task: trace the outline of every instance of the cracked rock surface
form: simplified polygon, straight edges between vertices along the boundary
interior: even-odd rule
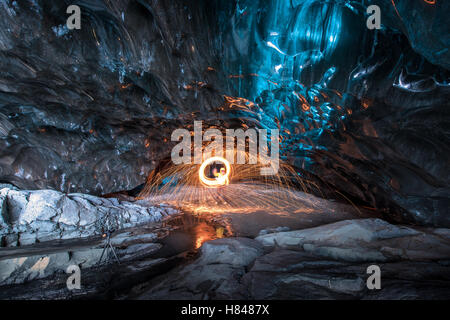
[[[450,295],[450,229],[431,229],[396,226],[379,219],[343,220],[342,221],[308,229],[284,232],[276,232],[260,236],[255,239],[239,238],[229,238],[206,242],[201,249],[201,257],[193,263],[173,270],[158,281],[156,285],[140,295],[140,299],[342,299],[448,299]],[[367,267],[374,264],[381,268],[381,290],[368,290],[366,283],[368,276]]]
[[[43,281],[45,288],[41,292],[25,289],[13,294],[14,298],[18,299],[22,297],[26,299],[31,297],[36,298],[41,295],[48,298],[55,289],[56,284],[52,282],[52,277],[64,277],[67,267],[73,265],[78,266],[83,273],[90,272],[95,275],[102,267],[113,269],[116,261],[111,250],[103,251],[104,247],[107,243],[107,239],[100,236],[94,236],[89,238],[64,240],[48,243],[37,244],[33,246],[2,248],[0,252],[0,286],[4,286],[0,291],[5,291],[5,286],[9,286],[9,290],[15,285],[35,286],[39,287],[36,281]],[[115,232],[111,236],[111,244],[122,265],[128,265],[146,258],[147,263],[159,261],[148,257],[163,247],[157,241],[161,236],[167,233],[167,229],[157,224],[153,224]],[[61,292],[52,298],[60,299],[65,296],[68,292]],[[7,291],[0,295],[0,299],[11,298]],[[99,283],[93,283],[94,288]]]
[[[246,272],[246,267],[254,261],[259,256],[263,255],[263,248],[260,243],[254,240],[246,238],[225,238],[204,243],[200,250],[201,254],[200,258],[191,264],[186,266],[182,266],[169,273],[153,288],[139,297],[139,299],[234,299],[247,297],[242,293],[246,290],[241,284],[239,280]]]
[[[77,193],[67,194],[52,190],[17,190],[10,188],[2,188],[0,192],[0,235],[3,247],[28,245],[49,240],[79,238],[100,234],[107,230],[127,228],[146,223],[159,221],[169,215],[179,212],[169,206],[148,206],[143,203],[123,201],[113,198],[102,198],[90,195]]]

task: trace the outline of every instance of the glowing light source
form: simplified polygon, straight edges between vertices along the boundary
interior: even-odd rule
[[[229,176],[231,171],[231,167],[229,162],[224,158],[216,156],[208,159],[204,161],[200,167],[199,172],[199,178],[201,182],[205,185],[209,187],[218,187],[226,185],[230,184],[229,183]],[[216,178],[212,179],[206,177],[205,172],[206,167],[214,162],[220,162],[224,164],[225,166],[225,170],[226,170],[224,175],[220,175]]]

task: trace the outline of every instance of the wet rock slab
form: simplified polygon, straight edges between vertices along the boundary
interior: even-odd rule
[[[153,288],[137,297],[139,299],[229,299],[246,298],[245,289],[240,283],[240,279],[245,273],[247,268],[255,259],[263,254],[263,248],[257,241],[245,238],[228,238],[224,239],[218,239],[204,243],[200,250],[200,255],[199,259],[192,263],[175,269],[159,279],[155,280],[157,283]]]
[[[450,267],[448,263],[433,261],[395,261],[376,264],[381,268],[381,290],[368,290],[366,283],[368,277],[367,268],[374,263],[360,261],[356,262],[343,261],[324,258],[310,253],[290,250],[276,249],[274,251],[256,260],[252,269],[244,275],[241,281],[248,290],[249,297],[256,299],[448,299],[450,295]]]
[[[0,299],[67,299],[90,298],[115,298],[117,294],[131,286],[144,282],[158,274],[166,271],[178,264],[184,258],[176,256],[164,258],[153,255],[163,246],[158,240],[168,234],[169,227],[162,224],[153,224],[116,232],[111,237],[111,243],[120,261],[118,264],[111,250],[103,252],[104,247],[107,243],[107,239],[99,236],[81,239],[61,240],[21,247],[0,248]],[[66,272],[69,265],[77,265],[81,272],[81,289],[68,290],[66,283],[69,276]]]
[[[314,228],[285,232],[277,232],[259,236],[255,240],[244,238],[232,238],[209,241],[204,244],[200,251],[201,257],[193,263],[173,270],[160,279],[154,286],[139,296],[140,299],[348,299],[448,299],[450,295],[450,229],[422,229],[392,225],[380,219],[359,219],[342,221]],[[381,290],[368,290],[366,283],[368,276],[367,267],[374,264],[381,268]]]
[[[366,261],[379,262],[397,259],[410,260],[444,260],[450,258],[450,229],[417,229],[410,227],[393,225],[380,219],[359,219],[355,220],[348,220],[309,229],[287,232],[273,233],[255,238],[267,248],[280,248],[310,252],[315,255],[345,261]]]
[[[117,231],[111,234],[110,242],[120,261],[118,264],[111,250],[106,251],[102,259],[103,248],[107,243],[107,237],[99,236],[93,236],[86,238],[63,240],[57,240],[18,247],[0,248],[0,299],[77,299],[82,298],[109,299],[127,297],[134,294],[134,286],[141,288],[156,276],[167,273],[173,268],[192,259],[199,242],[208,239],[214,239],[216,235],[214,228],[205,230],[205,223],[191,217],[177,215],[167,221],[142,225]],[[77,265],[81,271],[81,289],[69,290],[65,284],[69,276],[66,272],[69,265]]]
[[[107,243],[107,239],[98,237],[92,237],[83,241],[68,241],[62,240],[56,245],[38,246],[27,246],[20,248],[5,248],[0,250],[0,286],[4,285],[19,284],[26,283],[38,279],[43,279],[53,275],[65,273],[68,266],[72,265],[76,265],[83,270],[102,264],[112,263],[116,263],[111,250],[104,251],[104,248]],[[121,263],[132,261],[136,261],[150,255],[160,249],[162,245],[155,242],[159,239],[158,232],[149,230],[142,228],[139,230],[130,230],[118,233],[112,235],[111,243]]]
[[[23,190],[17,190],[6,187],[0,190],[0,236],[2,240],[1,246],[6,247],[34,244],[34,243],[60,239],[81,238],[100,234],[105,231],[127,228],[142,224],[160,221],[170,215],[179,213],[176,209],[166,206],[151,206],[137,202],[120,201],[114,198],[102,198],[90,195],[77,193],[67,194],[52,190],[37,190],[33,191]]]
[[[111,241],[122,263],[96,266],[104,242],[103,238],[72,240],[61,240],[67,245],[55,244],[55,248],[41,252],[40,243],[27,247],[4,248],[0,250],[0,299],[55,299],[88,298],[153,299],[450,299],[450,230],[393,225],[379,219],[358,219],[341,221],[318,227],[289,231],[282,228],[271,229],[255,239],[236,237],[218,239],[204,242],[197,253],[188,258],[186,252],[177,251],[169,255],[160,253],[165,244],[156,240],[161,237],[158,227],[139,227],[115,233]],[[70,262],[81,266],[84,288],[70,292],[65,283],[67,276],[65,269]],[[381,268],[381,290],[368,290],[366,283],[368,278],[367,267],[375,264]],[[73,241],[80,241],[77,246]]]

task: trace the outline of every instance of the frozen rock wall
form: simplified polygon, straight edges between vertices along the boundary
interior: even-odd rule
[[[375,208],[397,221],[424,225],[449,226],[450,140],[448,129],[450,92],[448,19],[449,1],[349,1],[345,0],[259,1],[182,0],[164,1],[127,0],[103,1],[2,0],[0,6],[0,180],[11,183],[23,189],[53,189],[58,191],[102,194],[131,189],[143,183],[149,171],[171,153],[170,135],[174,129],[191,127],[194,120],[202,120],[216,126],[279,128],[282,136],[281,156],[306,177],[319,185],[323,194],[332,197],[335,190],[357,204]],[[80,6],[82,13],[82,30],[67,30],[67,6],[75,3]],[[371,3],[381,7],[381,30],[368,30],[366,8]]]
[[[20,191],[3,187],[0,191],[0,206],[1,210],[0,223],[0,236],[2,240],[2,246],[8,246],[27,245],[51,240],[77,238],[101,234],[106,231],[122,229],[146,223],[157,222],[169,215],[179,212],[171,207],[162,205],[158,207],[118,200],[114,198],[106,199],[84,194],[66,194],[52,190]]]

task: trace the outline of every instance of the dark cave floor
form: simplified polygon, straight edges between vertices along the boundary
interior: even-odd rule
[[[304,205],[271,212],[260,210],[214,214],[197,214],[188,211],[170,216],[162,221],[143,224],[115,231],[110,240],[120,260],[120,264],[116,262],[110,252],[108,263],[98,264],[106,239],[96,235],[81,239],[56,240],[17,247],[0,248],[0,299],[446,299],[450,298],[450,230],[442,228],[424,228],[394,225],[382,220],[373,212],[306,196]],[[64,272],[69,264],[81,265],[81,289],[68,290],[66,284],[69,275]],[[381,268],[381,290],[369,290],[366,285],[367,269],[372,264]]]
[[[2,189],[4,211],[16,212],[17,220],[9,225],[10,233],[5,233],[6,247],[0,248],[0,299],[446,299],[450,298],[450,229],[417,227],[389,224],[374,211],[319,198],[299,191],[295,201],[284,207],[225,210],[219,204],[215,209],[195,206],[178,208],[162,203],[158,206],[145,200],[129,201],[78,194],[65,195],[54,191],[22,191],[11,189]],[[99,263],[107,237],[98,232],[113,222],[119,227],[111,235],[111,244],[121,263],[115,261],[111,250],[107,251],[109,260]],[[381,271],[381,290],[369,290],[366,283],[368,277],[367,268],[371,265],[378,265]],[[70,265],[79,265],[81,272],[81,289],[68,290],[66,283],[69,276],[66,271]],[[18,229],[20,232],[16,243],[9,241]]]

